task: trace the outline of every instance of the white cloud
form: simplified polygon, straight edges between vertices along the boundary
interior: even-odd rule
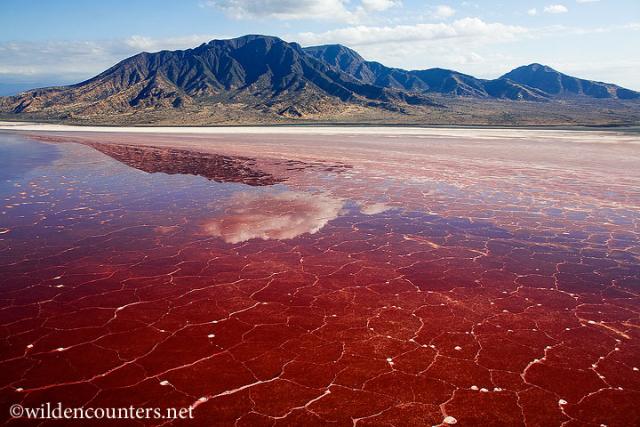
[[[448,23],[422,23],[411,25],[383,26],[369,26],[361,25],[332,30],[320,33],[305,32],[300,34],[295,38],[304,44],[342,43],[351,46],[359,46],[373,44],[382,44],[402,42],[410,42],[429,41],[447,39],[472,39],[476,41],[488,40],[493,41],[514,39],[519,35],[527,33],[527,29],[523,27],[496,23],[488,23],[478,18],[464,18]]]
[[[347,9],[348,0],[206,0],[204,4],[221,10],[235,19],[253,19],[268,18],[282,20],[293,20],[304,19],[327,20],[353,22],[357,20],[356,13]],[[389,3],[379,0],[371,0],[370,4],[380,7],[384,3]]]
[[[445,19],[451,17],[455,15],[456,11],[455,9],[447,5],[439,5],[434,7],[432,13],[433,17],[440,19]]]
[[[346,0],[203,0],[200,5],[207,7],[212,7],[222,11],[234,19],[264,19],[329,21],[355,23],[361,22],[370,15],[382,12],[402,5],[402,0],[362,0],[358,1]]]
[[[549,5],[544,7],[543,11],[546,13],[552,14],[556,14],[567,13],[569,9],[565,6],[561,4],[552,4],[554,5]]]
[[[538,15],[538,12],[536,8],[532,8],[528,10],[527,13],[530,16],[534,16]]]
[[[384,11],[393,7],[399,6],[402,2],[399,0],[362,0],[361,5],[362,9],[368,12],[369,11],[377,12]]]
[[[136,51],[150,51],[186,49],[195,47],[216,38],[216,36],[210,35],[191,35],[179,37],[163,38],[154,38],[138,35],[134,35],[124,40],[125,44]]]

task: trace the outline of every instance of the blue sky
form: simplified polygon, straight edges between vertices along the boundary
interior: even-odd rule
[[[275,35],[304,45],[341,43],[353,48],[367,59],[380,61],[387,65],[413,69],[436,67],[450,68],[484,78],[496,77],[519,65],[539,62],[576,76],[615,83],[640,91],[640,0],[419,1],[415,0],[143,0],[78,1],[74,0],[1,0],[0,5],[0,93],[12,88],[75,82],[92,76],[119,61],[140,51],[189,48],[214,38],[228,38],[250,33]]]

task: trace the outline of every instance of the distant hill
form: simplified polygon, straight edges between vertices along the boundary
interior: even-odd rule
[[[454,123],[477,119],[483,121],[518,120],[519,115],[532,110],[548,115],[555,107],[542,107],[526,102],[547,103],[570,101],[573,107],[563,109],[565,117],[574,107],[579,115],[580,105],[592,110],[595,101],[632,101],[640,99],[640,93],[609,84],[574,78],[538,64],[518,68],[495,80],[485,80],[447,69],[404,70],[365,60],[356,52],[342,45],[328,45],[303,48],[298,43],[289,43],[273,36],[249,35],[229,40],[215,40],[192,49],[138,54],[122,61],[93,78],[75,85],[31,90],[15,96],[0,98],[0,118],[125,123],[165,123],[188,124],[243,122],[276,122],[280,120],[347,120],[400,121],[410,117],[412,121]],[[601,104],[602,108],[625,110],[624,121],[634,120],[635,106]]]
[[[611,84],[582,79],[563,74],[547,66],[535,63],[525,66],[519,67],[501,77],[526,86],[537,89],[555,98],[582,96],[595,98],[624,99],[640,99],[640,93]]]

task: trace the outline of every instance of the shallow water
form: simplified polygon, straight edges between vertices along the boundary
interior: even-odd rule
[[[639,197],[633,172],[614,179],[592,166],[612,160],[590,156],[586,168],[560,169],[532,148],[529,164],[503,146],[490,167],[469,153],[453,164],[442,145],[430,162],[404,160],[405,170],[398,170],[401,157],[358,163],[356,156],[314,161],[261,159],[263,146],[250,156],[174,150],[145,139],[143,146],[64,143],[64,136],[54,144],[30,141],[15,134],[0,134],[1,208],[0,225],[0,357],[2,406],[63,400],[77,406],[195,407],[192,425],[342,425],[416,425],[435,425],[454,419],[461,425],[585,425],[632,425],[640,422],[640,334]]]
[[[2,135],[2,144],[0,144],[0,160],[1,158],[0,178],[2,185],[6,185],[9,180],[23,176],[32,169],[39,166],[46,165],[50,163],[58,158],[58,149],[54,146],[33,141],[28,141],[21,137],[9,134]]]

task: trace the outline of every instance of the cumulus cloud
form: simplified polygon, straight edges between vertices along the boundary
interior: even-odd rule
[[[377,12],[384,11],[393,7],[399,6],[401,4],[401,0],[362,0],[361,4],[361,8],[365,11],[373,11]]]
[[[434,7],[431,13],[434,18],[440,19],[444,19],[449,18],[455,15],[456,11],[455,9],[447,5],[439,5]]]
[[[358,7],[350,9],[346,7],[351,3],[347,0],[207,0],[202,4],[224,11],[228,16],[238,19],[260,19],[265,18],[283,20],[298,20],[305,19],[352,22],[358,21],[363,13],[384,10],[397,3],[393,0],[364,0]]]
[[[171,50],[192,48],[206,42],[219,37],[212,35],[188,35],[179,37],[161,38],[155,38],[137,35],[134,35],[124,40],[125,44],[133,50],[138,51],[148,51],[152,52],[162,50]]]
[[[214,219],[205,225],[205,232],[211,235],[222,238],[225,242],[234,244],[253,239],[291,239],[306,233],[314,234],[324,227],[328,222],[336,218],[341,213],[344,201],[320,194],[313,194],[291,191],[286,191],[279,193],[252,193],[244,192],[236,193],[231,199],[223,215]]]
[[[546,13],[553,14],[558,14],[567,13],[569,9],[565,6],[561,4],[551,4],[553,5],[548,5],[544,7],[543,11]]]
[[[538,15],[538,12],[536,8],[532,8],[528,10],[527,13],[530,16],[534,16]]]
[[[317,33],[307,32],[299,34],[298,39],[304,44],[342,43],[351,46],[359,46],[373,44],[384,44],[402,42],[415,42],[448,39],[472,39],[476,41],[487,40],[494,41],[515,39],[518,35],[528,33],[527,29],[523,27],[498,23],[489,23],[477,18],[464,18],[448,23],[422,23],[411,25],[383,26],[369,26],[361,25],[343,28]]]
[[[333,21],[353,23],[360,22],[369,15],[385,11],[394,7],[402,6],[401,0],[362,0],[358,1],[344,0],[205,0],[200,4],[206,7],[212,7],[222,11],[232,18],[239,19],[315,20]]]

